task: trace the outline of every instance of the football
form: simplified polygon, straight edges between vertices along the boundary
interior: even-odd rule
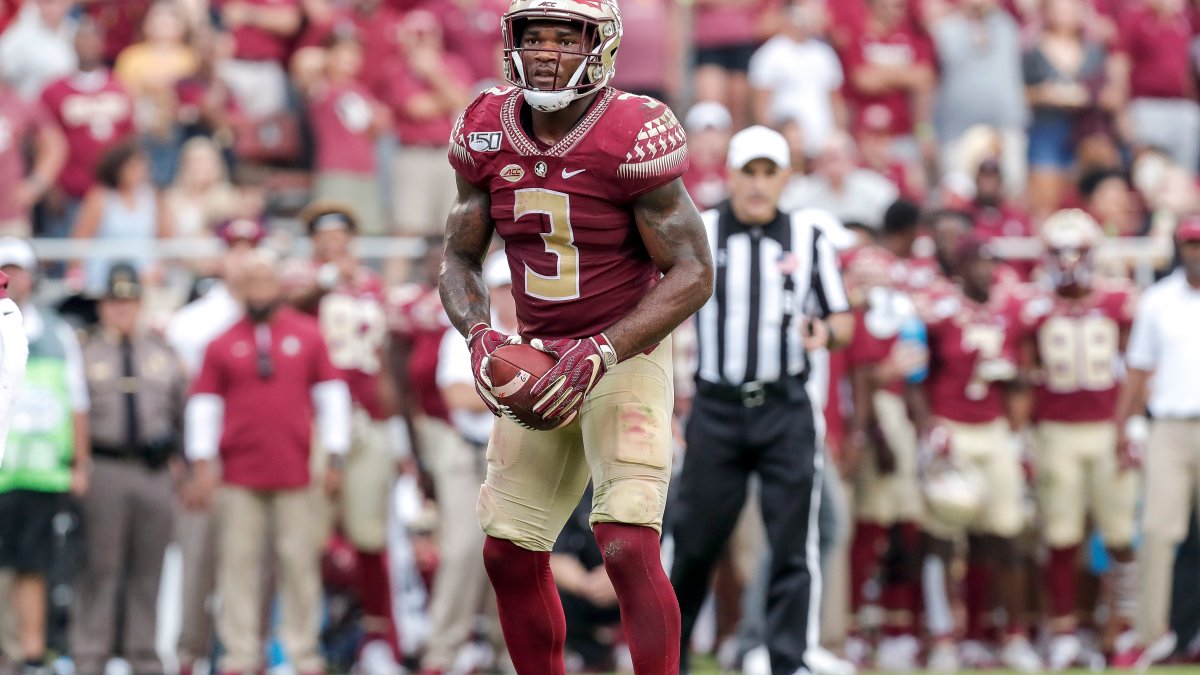
[[[553,357],[526,344],[512,344],[500,347],[490,356],[489,367],[493,393],[498,403],[507,408],[510,415],[526,427],[536,430],[550,430],[562,426],[563,420],[548,421],[532,411],[535,400],[529,393],[534,383],[554,365],[555,361]]]

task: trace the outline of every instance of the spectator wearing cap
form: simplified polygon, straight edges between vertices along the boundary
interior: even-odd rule
[[[32,211],[34,206],[55,183],[66,159],[67,149],[63,134],[39,101],[25,99],[7,85],[0,84],[0,127],[7,130],[0,138],[0,228],[0,234],[27,237],[32,235]],[[25,142],[32,138],[33,165],[26,171],[27,148]]]
[[[444,49],[441,29],[434,14],[424,10],[415,10],[408,14],[401,26],[401,54],[394,61],[386,79],[390,94],[384,101],[391,108],[400,145],[391,169],[392,222],[400,235],[440,235],[444,225],[445,217],[456,193],[454,173],[445,160],[449,136],[455,118],[470,100],[471,70],[460,57]]]
[[[72,328],[52,311],[31,304],[37,261],[30,244],[14,237],[0,238],[0,270],[9,276],[8,295],[19,306],[29,344],[29,357],[0,471],[0,570],[14,573],[11,610],[17,624],[24,675],[46,675],[50,672],[45,662],[48,600],[47,577],[54,563],[56,532],[53,520],[70,508],[70,496],[81,497],[87,493],[91,475],[88,422],[89,398],[81,349]]]
[[[816,161],[814,172],[807,176],[794,176],[781,197],[780,208],[786,212],[809,208],[827,211],[843,222],[855,222],[876,230],[880,226],[885,211],[900,193],[887,178],[872,170],[859,167],[857,148],[852,138],[844,132],[835,132],[828,139]]]
[[[1140,3],[1127,3],[1118,23],[1119,35],[1113,59],[1112,76],[1126,92],[1134,144],[1164,149],[1182,166],[1194,173],[1200,160],[1200,107],[1196,105],[1191,56],[1191,42],[1194,30],[1189,17],[1191,9],[1184,0],[1145,0]]]
[[[387,221],[383,213],[383,201],[376,173],[375,139],[389,126],[389,112],[358,79],[363,64],[364,50],[358,34],[351,30],[337,30],[326,39],[323,75],[312,84],[308,93],[308,112],[316,147],[314,197],[319,200],[330,200],[354,204],[362,232],[370,237],[388,235]]]
[[[237,286],[238,280],[248,256],[265,236],[265,229],[258,220],[243,218],[222,222],[216,230],[225,247],[218,266],[217,277],[208,281],[208,288],[196,299],[178,310],[168,323],[165,334],[166,340],[180,358],[188,378],[194,378],[200,369],[204,353],[211,341],[226,331],[241,318],[244,311]],[[212,620],[210,608],[216,582],[216,525],[210,506],[197,498],[189,483],[184,492],[176,518],[176,534],[183,562],[180,635],[175,650],[182,674],[190,675],[197,660],[208,656],[212,650]]]
[[[1186,538],[1197,494],[1197,468],[1200,464],[1200,352],[1196,348],[1195,336],[1200,332],[1200,221],[1192,217],[1179,226],[1175,236],[1180,267],[1147,290],[1140,298],[1125,356],[1127,375],[1118,400],[1116,414],[1118,459],[1123,470],[1131,470],[1142,464],[1147,488],[1141,523],[1141,544],[1137,552],[1141,593],[1136,618],[1137,644],[1115,658],[1113,665],[1144,668],[1173,654],[1177,640],[1169,625],[1172,581],[1176,547]],[[1148,423],[1143,414],[1147,411],[1152,419]]]
[[[85,241],[106,240],[127,244],[134,250],[145,250],[156,239],[170,236],[172,230],[169,212],[162,207],[158,193],[150,178],[150,160],[143,147],[132,139],[113,147],[104,155],[96,169],[98,183],[89,190],[81,207],[72,238]],[[100,256],[73,267],[71,274],[78,278],[81,274],[84,288],[93,293],[104,287],[112,261]],[[152,259],[144,255],[131,260],[143,275],[149,272]]]
[[[37,2],[25,2],[17,18],[0,37],[0,74],[26,99],[35,99],[47,84],[75,69],[76,57],[71,45],[77,24],[71,16],[73,0],[41,0]]]
[[[627,92],[648,96],[669,103],[678,100],[684,61],[684,40],[682,34],[682,15],[679,3],[669,0],[624,0],[620,3],[623,31],[621,58],[623,63],[637,66],[619,68],[611,83],[616,88]],[[465,0],[457,0],[460,5]]]
[[[858,131],[858,144],[861,167],[874,171],[891,181],[903,197],[918,201],[923,199],[927,191],[927,182],[925,173],[919,165],[899,159],[891,153],[892,140],[890,112],[886,106],[873,105],[860,108],[855,126]]]
[[[847,99],[852,112],[864,106],[875,104],[886,106],[892,114],[891,131],[894,136],[893,152],[910,162],[918,162],[923,155],[930,158],[937,141],[932,119],[936,80],[934,69],[934,58],[928,43],[917,31],[910,20],[906,0],[868,0],[868,15],[841,53],[847,81]]]
[[[1016,193],[1024,190],[1026,171],[1026,144],[1025,129],[1027,114],[1021,67],[1022,59],[1021,29],[1016,20],[994,0],[963,0],[947,13],[932,20],[929,29],[937,56],[939,77],[934,121],[943,157],[955,157],[957,145],[971,127],[982,124],[995,128],[1002,138],[1002,161],[1006,182]]]
[[[1032,114],[1028,130],[1029,202],[1035,214],[1047,216],[1059,208],[1067,191],[1068,172],[1076,165],[1078,144],[1085,135],[1107,130],[1107,123],[1094,128],[1107,114],[1100,106],[1113,103],[1103,97],[1112,88],[1106,80],[1106,50],[1105,45],[1085,32],[1085,7],[1077,0],[1050,0],[1042,5],[1042,25],[1034,43],[1026,51],[1023,58],[1023,74]]]
[[[691,162],[682,179],[689,194],[699,208],[711,208],[724,200],[727,195],[726,176],[726,157],[731,131],[732,119],[727,109],[719,103],[708,101],[697,103],[689,110],[684,122],[687,133]]]
[[[159,587],[164,553],[173,536],[174,491],[170,466],[178,455],[182,433],[185,375],[179,359],[162,338],[140,329],[142,288],[135,267],[127,263],[113,264],[103,298],[98,303],[100,326],[82,345],[90,401],[89,424],[93,462],[91,488],[81,501],[86,535],[86,564],[75,587],[70,643],[76,671],[82,675],[100,675],[117,647],[135,673],[158,673],[164,670],[155,649]]]
[[[234,45],[233,58],[224,63],[219,75],[233,93],[243,111],[252,119],[262,119],[284,111],[287,106],[287,75],[284,66],[291,49],[291,42],[302,27],[303,15],[299,0],[213,0],[212,7],[219,13],[221,25],[231,33]]]
[[[705,0],[698,3],[693,14],[693,39],[696,49],[694,79],[695,98],[699,101],[715,101],[723,104],[731,111],[736,129],[745,126],[750,103],[750,92],[747,77],[750,61],[764,34],[769,32],[775,15],[784,3],[780,0]]]
[[[85,19],[75,33],[74,46],[78,59],[77,70],[49,84],[41,94],[41,102],[66,136],[68,150],[66,163],[48,202],[40,234],[53,237],[68,237],[75,224],[80,203],[95,181],[95,171],[104,153],[134,132],[134,101],[126,90],[103,64],[104,33],[97,23]]]
[[[800,124],[803,134],[805,155],[816,156],[833,129],[846,128],[846,112],[841,90],[844,82],[842,67],[833,48],[820,39],[828,22],[827,10],[822,0],[802,0],[788,7],[783,30],[756,51],[749,64],[749,80],[753,93],[754,120],[759,124],[776,126],[787,120],[795,120]]]
[[[441,339],[436,368],[437,386],[449,409],[450,425],[435,420],[424,425],[429,444],[423,459],[434,480],[434,488],[438,496],[439,524],[439,566],[430,601],[430,640],[422,661],[423,672],[451,672],[457,652],[469,642],[480,614],[487,613],[491,637],[499,638],[494,596],[478,551],[484,542],[484,535],[474,523],[476,518],[474,505],[486,473],[486,448],[495,419],[475,391],[469,351],[463,348],[461,337],[448,330]],[[488,256],[483,268],[484,281],[489,289],[493,325],[499,330],[518,331],[509,265],[503,251]]]
[[[347,386],[332,364],[317,321],[283,305],[282,291],[274,256],[263,250],[250,253],[239,280],[246,314],[209,345],[187,404],[185,450],[193,465],[195,500],[205,508],[216,500],[218,553],[217,583],[221,600],[217,618],[217,633],[225,649],[219,671],[244,674],[263,667],[261,569],[269,541],[278,567],[278,590],[281,597],[280,639],[289,662],[301,673],[323,673],[324,665],[318,642],[321,608],[319,551],[312,534],[314,502],[309,487],[313,423],[323,447],[334,457],[345,455],[350,439],[350,398]],[[335,461],[326,472],[326,489],[337,491],[340,474]],[[222,465],[218,474],[212,462],[219,457]]]

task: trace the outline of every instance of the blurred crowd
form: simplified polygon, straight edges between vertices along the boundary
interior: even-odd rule
[[[77,499],[21,506],[23,517],[54,517],[54,540],[29,544],[27,560],[0,560],[13,603],[0,605],[0,642],[7,664],[37,675],[51,667],[96,675],[118,654],[133,673],[249,672],[279,666],[306,674],[325,670],[475,672],[505,662],[482,565],[474,507],[491,419],[473,390],[464,351],[442,312],[435,287],[441,232],[456,187],[446,148],[455,118],[478,92],[501,84],[500,0],[0,0],[0,258],[45,364],[13,427],[26,444],[57,459],[45,485]],[[1198,211],[1200,2],[1156,0],[620,0],[624,29],[613,86],[669,102],[685,122],[693,162],[684,182],[701,210],[726,199],[726,147],[733,132],[755,123],[777,128],[789,139],[794,174],[781,200],[784,210],[819,208],[865,238],[887,231],[889,215],[929,228],[939,217],[960,220],[997,246],[1017,282],[1039,279],[1037,237],[1046,218],[1069,207],[1087,212],[1103,230],[1096,261],[1105,274],[1149,283],[1172,267],[1175,229]],[[567,603],[573,668],[604,669],[622,666],[615,598],[583,518],[568,523],[553,565]],[[713,618],[698,645],[732,666],[755,646],[753,592],[764,544],[752,522],[743,526],[717,577]],[[879,566],[827,602],[827,646],[864,662],[882,627]],[[288,449],[219,471],[210,439],[188,437],[214,414],[247,433],[247,446],[265,443]],[[209,344],[257,312],[292,327],[289,311],[318,317],[328,353],[312,355],[299,327]],[[498,326],[516,327],[506,267],[484,266]],[[415,255],[390,257],[354,245],[356,237],[412,238]],[[686,415],[691,368],[685,333],[677,341],[678,416]],[[839,453],[845,434],[831,412],[828,447],[848,485],[856,468]],[[256,357],[246,372],[212,365],[221,346]],[[1200,600],[1177,603],[1173,625],[1199,625]],[[296,405],[272,409],[264,382],[288,386]],[[69,255],[39,260],[34,250],[52,239],[70,240]],[[314,361],[295,382],[272,377],[301,356]],[[1081,599],[1081,617],[1107,611],[1098,591]],[[1100,544],[1082,571],[1095,578],[1106,564]],[[855,517],[843,511],[837,536],[848,547]],[[933,259],[933,241],[920,235],[912,254]],[[886,559],[886,537],[860,554]],[[174,256],[155,255],[163,240],[180,240]],[[163,553],[170,548],[183,562],[163,573]],[[93,243],[112,245],[121,255],[91,255]],[[347,381],[349,405],[334,386]],[[305,502],[283,498],[303,487]]]

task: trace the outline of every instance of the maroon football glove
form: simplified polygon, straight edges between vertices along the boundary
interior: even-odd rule
[[[556,358],[556,364],[536,382],[529,392],[536,401],[532,411],[549,420],[558,419],[568,420],[576,414],[585,399],[608,369],[617,363],[617,356],[607,338],[602,333],[587,339],[532,340],[529,345]]]
[[[493,414],[497,417],[501,416],[497,401],[492,393],[492,384],[489,373],[488,362],[492,353],[502,346],[508,344],[515,344],[520,342],[520,336],[510,336],[495,330],[485,323],[479,322],[470,329],[466,340],[471,353],[471,364],[477,392]]]

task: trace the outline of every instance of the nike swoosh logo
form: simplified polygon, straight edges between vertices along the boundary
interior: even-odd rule
[[[568,179],[574,176],[586,171],[586,169],[582,169],[574,171],[568,172],[564,167],[561,174],[563,179]]]

